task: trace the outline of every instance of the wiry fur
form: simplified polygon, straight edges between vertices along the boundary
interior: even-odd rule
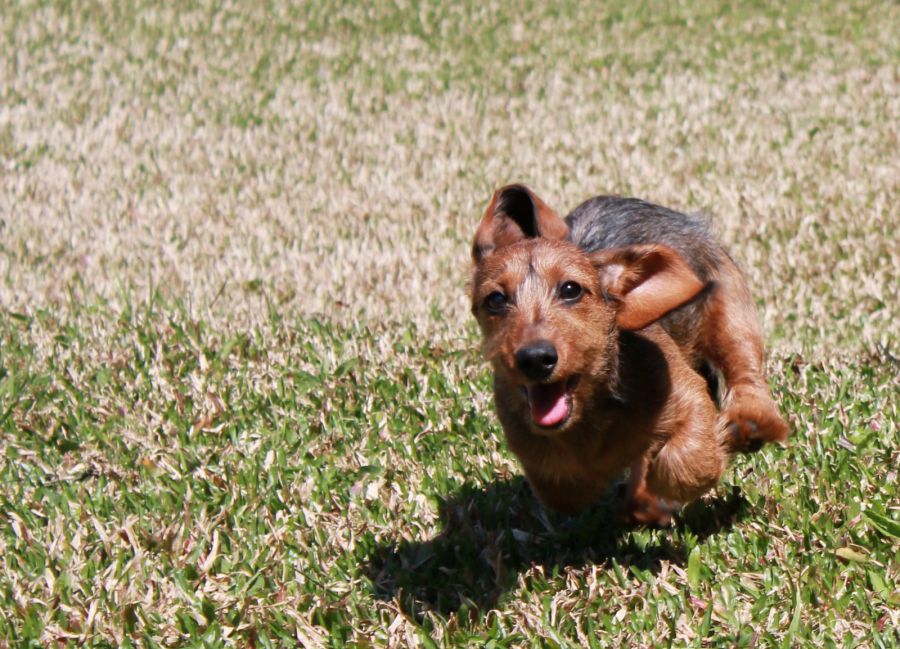
[[[766,441],[783,441],[788,436],[788,429],[770,396],[764,373],[763,332],[747,285],[735,263],[715,240],[701,219],[637,199],[611,196],[598,196],[582,203],[565,218],[570,240],[587,252],[638,244],[663,243],[677,251],[688,263],[706,287],[699,299],[669,313],[659,322],[674,339],[695,369],[710,378],[708,363],[722,372],[726,385],[724,421],[733,437],[731,443],[735,450],[748,451],[756,450]]]
[[[717,483],[732,452],[755,448],[758,441],[784,440],[787,430],[770,399],[762,372],[761,332],[745,284],[733,263],[697,219],[633,199],[598,197],[580,206],[564,221],[526,187],[515,185],[498,190],[485,214],[473,244],[472,308],[484,336],[483,351],[494,370],[494,399],[510,448],[519,458],[535,493],[548,507],[574,513],[599,498],[611,479],[631,467],[625,515],[633,522],[664,524],[670,518],[668,501],[682,503],[698,497]],[[537,424],[530,409],[531,390],[564,385],[568,416],[549,430]],[[517,355],[521,350],[549,343],[554,351],[551,374],[535,378]],[[722,372],[728,389],[724,414],[720,418],[711,397],[712,365]],[[571,281],[583,288],[577,300],[563,299],[560,286]],[[496,293],[504,297],[501,309],[489,306]]]

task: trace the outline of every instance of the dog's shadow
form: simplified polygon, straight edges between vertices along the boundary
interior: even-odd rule
[[[686,562],[686,549],[672,538],[679,536],[668,530],[652,534],[634,534],[618,522],[617,501],[612,495],[577,517],[565,517],[548,513],[539,505],[522,477],[509,480],[498,480],[484,487],[467,484],[440,504],[441,534],[427,541],[409,541],[378,547],[365,567],[378,598],[386,600],[398,599],[403,611],[419,620],[428,610],[446,615],[466,609],[469,616],[476,616],[495,606],[499,598],[515,585],[519,574],[533,567],[541,567],[547,577],[566,567],[616,562],[622,566],[632,566],[656,573],[664,560],[679,564]],[[676,517],[676,528],[687,529],[701,539],[728,528],[745,514],[746,502],[735,486],[731,494],[693,503]]]

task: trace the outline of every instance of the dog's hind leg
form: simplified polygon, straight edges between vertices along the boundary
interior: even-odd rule
[[[730,450],[734,452],[752,452],[758,450],[764,443],[785,441],[789,433],[789,429],[773,400],[765,377],[765,366],[762,328],[746,283],[740,272],[731,260],[726,258],[718,269],[714,288],[706,301],[700,342],[701,352],[717,366],[722,373],[726,388],[722,418]]]

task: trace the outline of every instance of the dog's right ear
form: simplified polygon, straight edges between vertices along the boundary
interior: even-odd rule
[[[590,254],[590,259],[599,272],[601,288],[605,296],[617,304],[617,324],[621,329],[636,330],[649,325],[669,312],[696,297],[705,286],[680,254],[668,246],[657,244],[647,244],[609,249],[604,249]]]
[[[494,194],[477,230],[472,250],[473,262],[478,263],[495,251],[523,239],[539,237],[560,240],[566,239],[568,235],[568,227],[563,219],[559,216],[525,185],[513,184],[498,189]]]

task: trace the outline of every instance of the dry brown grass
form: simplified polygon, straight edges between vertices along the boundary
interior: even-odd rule
[[[718,43],[684,27],[686,43],[674,28],[640,31],[627,22],[586,43],[594,30],[569,21],[530,20],[527,14],[499,32],[518,50],[506,66],[438,88],[442,66],[461,66],[480,53],[430,47],[420,35],[374,32],[358,41],[334,28],[304,39],[302,21],[288,35],[265,38],[266,23],[280,20],[243,6],[219,12],[208,26],[203,10],[181,13],[146,8],[108,23],[73,9],[67,19],[51,9],[25,10],[4,56],[0,200],[5,266],[0,301],[19,312],[73,300],[119,299],[124,287],[142,295],[152,288],[189,300],[199,314],[243,327],[258,320],[268,300],[293,315],[319,314],[343,320],[364,316],[409,319],[458,334],[467,321],[464,293],[468,239],[492,187],[517,179],[530,183],[561,211],[600,191],[633,194],[683,209],[712,211],[727,242],[748,272],[771,331],[781,331],[777,346],[784,351],[858,349],[896,336],[898,258],[896,244],[900,93],[890,25],[897,17],[896,4],[872,7],[856,43],[816,32],[818,15],[803,35],[823,52],[778,54],[755,43]],[[778,19],[761,16],[721,29],[722,38],[772,27]],[[655,56],[663,60],[652,71],[639,63]],[[337,9],[359,21],[360,8]],[[463,29],[481,20],[477,15],[461,20]],[[866,59],[872,52],[886,56],[879,64]],[[233,41],[242,30],[250,33],[240,46]],[[788,335],[797,328],[816,335]]]

